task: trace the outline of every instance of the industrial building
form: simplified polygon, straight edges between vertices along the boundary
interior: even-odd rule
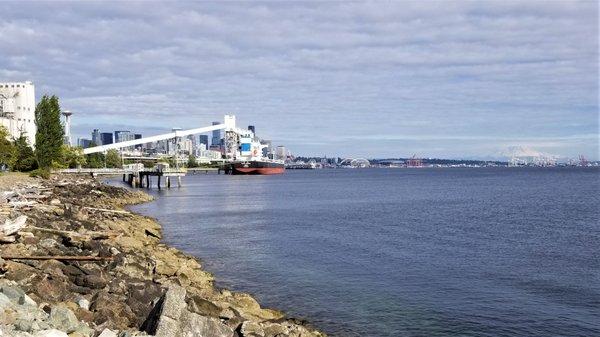
[[[32,82],[29,81],[25,82],[16,82],[0,83],[0,125],[4,126],[8,131],[10,136],[16,138],[23,134],[28,138],[28,141],[31,146],[35,146],[35,136],[37,128],[35,122],[35,90]]]

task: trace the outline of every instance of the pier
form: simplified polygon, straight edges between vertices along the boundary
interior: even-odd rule
[[[171,187],[173,178],[176,179],[177,186],[181,188],[181,178],[187,174],[188,169],[184,168],[174,168],[164,167],[146,168],[139,164],[134,164],[121,168],[103,168],[93,169],[89,168],[67,169],[58,170],[57,173],[72,174],[88,174],[93,177],[97,177],[101,175],[114,176],[122,175],[123,181],[128,183],[133,187],[150,188],[152,181],[151,177],[157,177],[157,188],[161,188],[161,181],[164,177],[164,182],[167,188]],[[213,169],[201,169],[207,171],[213,171]]]

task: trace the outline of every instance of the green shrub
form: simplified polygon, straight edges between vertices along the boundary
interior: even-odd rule
[[[29,176],[34,177],[40,177],[44,179],[49,179],[50,175],[50,170],[48,169],[43,168],[39,168],[34,170],[29,173]]]

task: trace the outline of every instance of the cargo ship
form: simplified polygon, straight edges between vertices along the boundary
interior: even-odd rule
[[[242,161],[233,163],[229,165],[230,174],[239,175],[265,175],[282,174],[285,170],[284,162],[262,159],[264,160],[258,160]]]
[[[263,151],[267,146],[262,144],[255,136],[252,130],[247,130],[240,134],[239,138],[234,140],[232,143],[238,145],[227,152],[233,154],[230,158],[230,162],[225,164],[223,168],[226,174],[241,175],[268,175],[281,174],[285,172],[285,164],[283,160],[276,160],[264,156]]]

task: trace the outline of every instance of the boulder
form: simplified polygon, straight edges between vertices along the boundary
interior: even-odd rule
[[[264,337],[265,333],[263,329],[260,324],[255,322],[250,321],[246,321],[244,322],[243,322],[239,330],[239,331],[243,337]]]
[[[79,327],[79,322],[77,318],[73,312],[66,307],[61,305],[56,306],[52,307],[49,320],[51,325],[55,328],[64,331],[68,333],[73,332]]]
[[[12,301],[16,303],[17,302],[21,299],[21,297],[25,295],[24,291],[19,288],[15,286],[7,285],[9,284],[3,283],[5,284],[0,284],[0,293],[4,294],[7,297]]]
[[[180,337],[233,337],[234,332],[231,328],[224,324],[218,319],[199,315],[186,310],[182,314],[180,321]]]
[[[155,333],[156,336],[163,337],[169,337],[176,336],[179,329],[179,324],[178,320],[186,306],[185,298],[186,292],[184,288],[176,286],[171,286],[157,305],[158,317],[154,324],[149,322],[148,331],[150,333]]]
[[[107,284],[107,280],[101,276],[99,275],[80,275],[74,279],[74,283],[79,286],[94,289],[100,289],[104,288]]]
[[[220,307],[209,301],[200,297],[196,295],[191,297],[191,298],[188,302],[188,306],[191,310],[193,312],[203,315],[213,317],[219,317],[222,311]]]
[[[185,307],[185,299],[186,291],[184,288],[177,286],[171,286],[168,290],[165,295],[161,313],[161,317],[164,316],[169,317],[174,319],[178,319],[181,315],[182,311]]]
[[[90,308],[94,313],[94,323],[100,325],[106,322],[110,324],[108,327],[120,329],[124,329],[131,325],[131,322],[136,320],[136,315],[127,305],[122,297],[115,294],[109,293],[103,290],[96,295],[92,300]]]

